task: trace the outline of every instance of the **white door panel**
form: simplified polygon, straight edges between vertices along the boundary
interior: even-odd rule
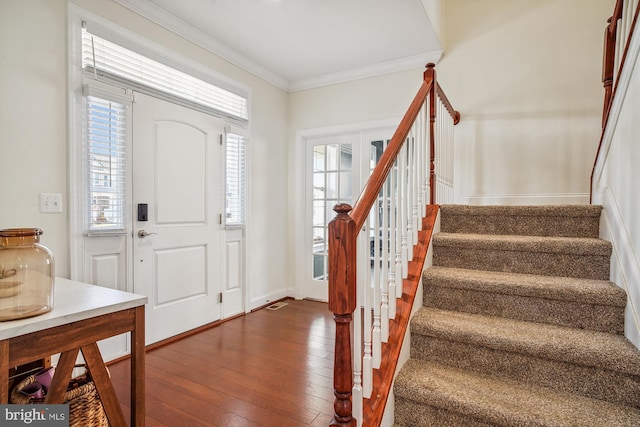
[[[84,236],[84,270],[85,276],[79,280],[123,291],[129,291],[127,284],[127,256],[131,251],[127,249],[127,245],[130,240],[124,235],[117,236]],[[101,340],[98,345],[105,360],[109,360],[124,356],[129,353],[129,333]]]
[[[223,317],[226,318],[243,313],[244,301],[243,303],[244,293],[243,287],[244,279],[244,241],[242,229],[230,229],[225,231],[225,238],[223,258],[225,260],[224,269],[224,282]]]
[[[133,109],[133,206],[143,203],[148,204],[148,221],[139,221],[134,217],[134,292],[149,296],[147,308],[147,343],[152,343],[220,319],[221,311],[219,296],[221,289],[221,244],[222,230],[218,220],[222,210],[222,196],[223,182],[219,136],[222,132],[220,121],[212,116],[148,96],[137,94]],[[141,230],[149,235],[139,237]]]
[[[156,206],[156,225],[179,224],[202,224],[206,223],[207,205],[207,175],[215,171],[207,169],[208,145],[213,141],[208,141],[208,135],[205,130],[194,128],[190,124],[171,121],[155,121],[155,150]],[[221,185],[219,181],[212,185]]]

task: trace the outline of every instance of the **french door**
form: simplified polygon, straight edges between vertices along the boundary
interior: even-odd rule
[[[393,130],[392,127],[365,131],[313,137],[306,138],[305,157],[305,251],[304,260],[305,264],[303,297],[325,301],[328,297],[328,224],[336,215],[333,209],[336,204],[343,203],[354,204],[371,172],[378,160]]]

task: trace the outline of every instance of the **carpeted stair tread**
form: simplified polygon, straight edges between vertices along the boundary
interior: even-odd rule
[[[441,205],[441,231],[447,232],[470,233],[503,234],[580,237],[598,237],[600,216],[602,207],[591,205],[554,205],[532,206],[482,206],[460,205]]]
[[[460,268],[432,267],[425,271],[423,278],[424,289],[423,302],[424,306],[433,307],[445,310],[456,311],[508,318],[517,320],[543,323],[624,335],[624,315],[626,303],[626,293],[610,281],[502,272]]]
[[[584,217],[593,217],[599,220],[603,206],[595,205],[467,205],[441,204],[440,209],[441,215],[445,217],[458,215],[475,216],[487,216],[491,217],[500,216],[516,216],[520,217],[537,216]]]
[[[504,380],[420,360],[411,359],[405,365],[395,381],[394,392],[398,398],[420,405],[426,405],[449,411],[458,419],[460,415],[474,420],[478,424],[483,423],[499,426],[553,426],[557,427],[572,426],[596,427],[638,426],[640,422],[640,411],[602,401],[555,391],[510,380]],[[411,408],[403,408],[396,412],[396,423],[402,426],[406,425],[403,419],[411,419]],[[440,421],[439,425],[458,425]],[[428,420],[423,420],[425,425],[431,425]]]
[[[595,238],[556,237],[536,236],[502,235],[448,233],[441,232],[434,235],[432,239],[433,249],[433,265],[447,267],[510,272],[515,273],[584,278],[603,280],[608,280],[610,275],[610,258],[612,249],[610,242]]]
[[[423,307],[414,316],[411,323],[411,333],[425,335],[456,342],[462,342],[508,352],[535,355],[540,358],[578,364],[576,365],[605,369],[631,375],[640,375],[640,351],[631,344],[624,336],[539,323],[529,322]]]
[[[433,246],[441,246],[465,248],[473,248],[508,251],[554,253],[565,253],[577,255],[588,255],[611,256],[611,242],[596,238],[559,237],[539,236],[526,236],[452,233],[440,232],[433,236]]]
[[[425,285],[470,290],[500,294],[525,296],[567,301],[625,307],[627,298],[626,293],[620,287],[609,281],[553,276],[549,276],[480,270],[474,270],[433,266],[425,270],[423,278]]]

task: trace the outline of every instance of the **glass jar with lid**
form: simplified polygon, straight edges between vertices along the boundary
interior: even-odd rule
[[[53,307],[53,291],[55,276],[55,263],[51,252],[44,246],[39,243],[43,231],[38,228],[15,228],[0,230],[0,321],[12,320],[39,315],[50,311]]]

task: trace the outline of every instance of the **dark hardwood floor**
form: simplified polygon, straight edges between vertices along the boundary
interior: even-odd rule
[[[146,425],[174,427],[221,426],[329,426],[333,412],[333,382],[332,375],[335,329],[333,320],[325,302],[287,300],[288,306],[274,311],[262,309],[230,321],[146,353]],[[113,382],[120,401],[127,414],[129,410],[129,361],[122,361],[109,366]]]

